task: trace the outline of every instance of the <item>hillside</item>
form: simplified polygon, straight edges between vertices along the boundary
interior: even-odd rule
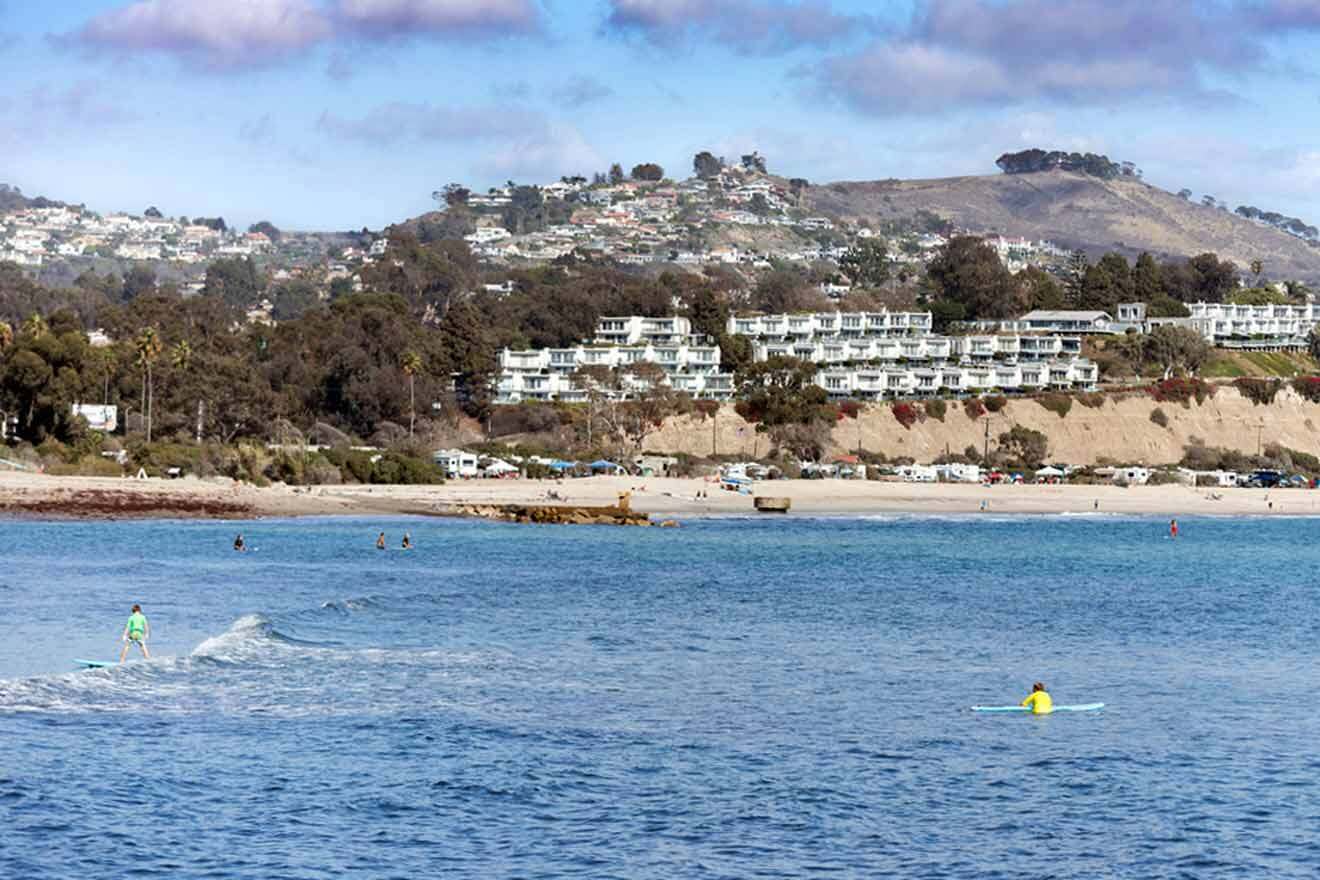
[[[1065,248],[1083,250],[1094,256],[1112,250],[1133,257],[1146,250],[1158,257],[1192,256],[1209,250],[1246,268],[1254,260],[1262,260],[1270,277],[1320,282],[1320,250],[1290,235],[1224,211],[1199,205],[1133,178],[1102,179],[1078,173],[1057,171],[905,181],[842,182],[810,187],[805,197],[812,211],[837,219],[866,222],[910,217],[920,209],[931,211],[972,232],[1050,240]]]

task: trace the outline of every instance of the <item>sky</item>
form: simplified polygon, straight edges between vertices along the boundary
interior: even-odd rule
[[[675,177],[690,175],[692,154],[705,149],[730,158],[758,149],[773,172],[817,182],[995,173],[999,153],[1031,147],[1091,151],[1134,162],[1153,184],[1320,221],[1320,0],[916,0],[887,3],[856,0],[92,0],[0,0],[0,182],[98,210],[140,212],[150,205],[170,216],[224,216],[233,225],[267,219],[287,229],[376,229],[433,208],[431,193],[454,181],[479,190],[511,180],[527,184],[656,161]]]

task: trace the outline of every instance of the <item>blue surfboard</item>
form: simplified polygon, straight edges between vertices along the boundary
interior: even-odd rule
[[[1066,705],[1057,705],[1053,707],[1053,712],[1078,712],[1098,710],[1104,708],[1105,703],[1090,703],[1088,704]],[[1028,713],[1032,710],[1028,707],[1016,706],[974,706],[970,709],[975,712],[1015,712]]]
[[[82,667],[94,669],[115,666],[119,665],[117,661],[104,661],[84,659],[74,659],[74,663]]]

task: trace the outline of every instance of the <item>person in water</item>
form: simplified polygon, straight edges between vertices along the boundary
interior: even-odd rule
[[[401,547],[405,550],[411,549],[413,545],[412,544],[409,533],[405,533],[403,537]]]
[[[378,550],[386,550],[386,544],[385,533],[381,531],[376,542],[376,546]]]
[[[135,644],[141,649],[144,659],[149,659],[150,657],[147,645],[150,629],[149,623],[138,604],[134,604],[122,637],[124,643],[119,663],[123,663],[131,646]]]
[[[238,534],[234,540],[233,549],[238,552],[245,552],[246,548],[242,534]]]
[[[1169,534],[1170,538],[1177,539],[1179,531],[1177,521],[1175,518],[1170,521]]]
[[[1031,708],[1032,714],[1049,714],[1053,712],[1052,699],[1041,682],[1033,683],[1032,693],[1019,704]]]

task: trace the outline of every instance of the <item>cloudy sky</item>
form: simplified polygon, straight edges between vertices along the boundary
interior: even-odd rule
[[[683,176],[701,148],[731,157],[758,148],[775,172],[816,181],[993,173],[997,154],[1030,146],[1096,151],[1137,163],[1152,183],[1320,220],[1320,0],[940,0],[887,3],[837,0],[0,0],[0,181],[102,210],[141,210],[151,203],[170,215],[221,215],[243,224],[265,217],[287,228],[375,228],[429,209],[431,192],[453,180],[481,189],[508,179],[532,183],[652,160]]]

